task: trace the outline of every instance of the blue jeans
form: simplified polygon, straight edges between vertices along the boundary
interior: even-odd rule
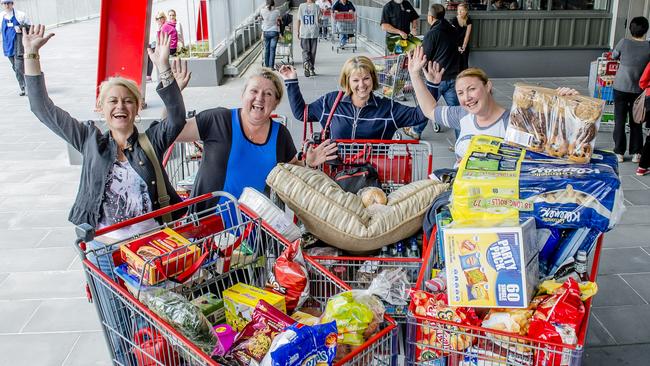
[[[341,46],[345,46],[347,44],[348,38],[348,34],[340,34],[339,41],[340,39],[340,44]]]
[[[279,36],[279,32],[275,31],[265,31],[264,34],[265,49],[264,52],[264,63],[266,67],[273,68],[275,59],[276,47],[278,42]]]
[[[450,80],[444,80],[440,82],[439,89],[439,94],[445,101],[448,106],[458,106],[459,103],[455,89],[455,78]],[[419,125],[414,126],[414,131],[420,134],[423,132],[427,124],[427,122]],[[456,130],[456,136],[458,136],[458,132]]]

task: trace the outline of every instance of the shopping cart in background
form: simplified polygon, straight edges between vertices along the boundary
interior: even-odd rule
[[[379,89],[375,91],[377,95],[392,99],[405,100],[405,95],[413,92],[405,93],[405,88],[410,82],[410,78],[408,70],[408,58],[406,54],[392,54],[390,55],[371,58],[376,70],[379,85]]]
[[[198,250],[199,258],[194,258],[193,264],[176,262],[176,266],[187,266],[188,271],[170,281],[163,281],[156,284],[182,296],[191,301],[209,292],[221,298],[221,291],[239,282],[263,288],[267,279],[267,258],[277,258],[289,243],[249,209],[227,194],[214,193],[205,195],[93,232],[92,228],[83,231],[77,243],[82,257],[82,263],[89,285],[89,293],[96,307],[113,362],[128,365],[221,365],[229,363],[213,359],[180,332],[148,308],[142,301],[145,292],[153,288],[144,283],[148,273],[165,274],[172,270],[163,264],[172,262],[168,258],[178,258],[189,250]],[[158,229],[169,227],[190,241],[188,245],[180,247],[169,253],[149,258],[135,276],[129,272],[119,271],[125,265],[116,251],[119,246],[137,238],[137,236],[96,249],[89,248],[86,243],[98,236],[179,210],[184,210],[190,205],[215,197],[223,197],[226,201],[206,211],[190,215],[162,226]],[[337,365],[371,365],[396,366],[396,325],[388,315],[378,332],[340,361]],[[323,309],[331,296],[349,290],[348,286],[310,258],[305,258],[309,274],[310,294],[308,305]]]
[[[165,153],[162,160],[162,164],[169,178],[170,182],[181,198],[186,199],[190,196],[202,157],[203,151],[203,146],[201,142],[182,143],[176,142]],[[287,126],[288,120],[287,116],[275,114],[271,114],[271,118],[275,121]]]
[[[356,13],[352,12],[343,13],[339,12],[336,12],[332,14],[332,24],[331,28],[332,38],[332,50],[336,50],[338,54],[340,50],[349,49],[356,53],[357,48],[357,24]],[[347,40],[343,46],[341,43],[340,36],[347,36]]]
[[[294,64],[293,47],[293,33],[291,25],[287,26],[282,34],[280,34],[276,47],[276,51],[275,58],[276,62],[280,61],[281,62],[292,65]]]
[[[575,344],[554,343],[502,331],[484,328],[479,326],[461,325],[455,322],[435,318],[418,316],[409,312],[407,318],[407,350],[406,365],[452,365],[465,364],[472,365],[509,366],[559,365],[576,366],[581,365],[591,307],[592,297],[584,303],[585,311],[581,325],[576,334],[577,339]],[[598,237],[591,262],[590,281],[596,282],[604,235]],[[435,236],[439,234],[434,226],[431,243],[427,246],[428,256],[433,256]],[[430,275],[433,269],[433,262],[424,262],[421,274]],[[414,289],[424,290],[424,282],[428,278],[420,276]]]
[[[326,9],[321,12],[321,16],[319,20],[319,39],[326,40],[330,39],[332,35],[331,20],[332,14],[331,9]]]
[[[620,65],[619,60],[612,60],[607,53],[604,57],[599,57],[596,61],[596,73],[593,97],[606,101],[599,129],[601,131],[611,132],[614,128],[614,107],[613,84],[616,73]]]

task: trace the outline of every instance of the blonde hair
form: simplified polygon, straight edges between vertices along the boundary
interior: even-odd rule
[[[357,56],[351,58],[346,61],[341,70],[339,83],[346,95],[351,95],[352,91],[349,83],[349,79],[352,73],[360,71],[365,71],[369,73],[372,79],[373,84],[372,89],[375,90],[379,87],[375,66],[369,58],[365,56]]]
[[[462,7],[463,8],[465,9],[467,13],[466,14],[464,18],[463,18],[459,16],[457,17],[459,25],[464,28],[467,24],[467,19],[469,16],[469,5],[468,7],[467,3],[461,3],[457,5],[457,10]]]
[[[477,78],[482,81],[482,83],[486,86],[489,81],[489,79],[486,73],[482,69],[473,67],[464,70],[457,75],[456,79],[457,81],[463,78],[469,77],[473,77]]]
[[[142,99],[142,95],[138,86],[133,80],[128,79],[121,77],[112,77],[107,80],[102,82],[99,87],[99,93],[97,101],[97,107],[102,108],[105,100],[110,89],[117,86],[125,87],[136,100],[137,110],[139,111],[141,107]]]
[[[252,74],[246,81],[244,85],[244,91],[246,90],[250,81],[254,78],[258,77],[270,80],[273,84],[278,102],[280,102],[283,97],[284,91],[284,86],[282,80],[278,76],[272,69],[268,68],[261,68]]]
[[[167,16],[165,12],[163,11],[159,11],[156,16],[155,19],[157,20],[161,18],[165,19],[166,21],[167,17]]]

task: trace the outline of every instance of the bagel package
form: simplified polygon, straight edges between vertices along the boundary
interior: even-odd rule
[[[505,141],[524,146],[529,150],[578,163],[588,163],[591,159],[604,105],[604,100],[578,95],[564,96],[559,96],[555,90],[541,87],[519,84],[515,84],[510,120],[506,133]]]

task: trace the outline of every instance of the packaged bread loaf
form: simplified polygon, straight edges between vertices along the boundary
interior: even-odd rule
[[[541,87],[519,84],[515,84],[509,125],[506,131],[505,141],[521,145],[532,151],[579,163],[588,163],[592,154],[604,104],[603,100],[578,95],[560,96],[555,90]]]

